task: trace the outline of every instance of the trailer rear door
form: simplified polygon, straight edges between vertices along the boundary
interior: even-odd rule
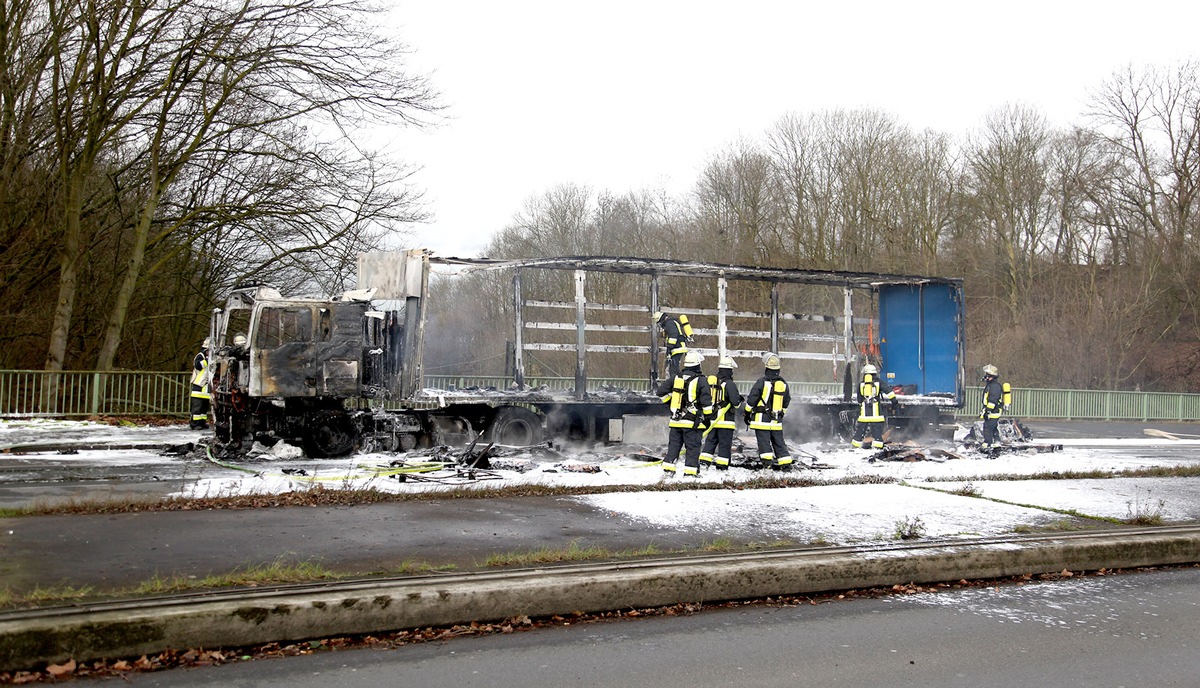
[[[962,320],[961,288],[954,284],[932,283],[915,285],[886,285],[879,288],[879,319],[880,349],[885,379],[891,385],[904,386],[918,394],[952,396],[960,405],[963,401]]]

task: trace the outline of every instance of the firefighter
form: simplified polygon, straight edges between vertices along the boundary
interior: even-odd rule
[[[677,318],[665,312],[655,312],[653,317],[663,336],[668,357],[668,375],[673,376],[679,374],[682,360],[688,352],[687,344],[692,341],[692,330],[685,315],[681,315]]]
[[[894,409],[897,403],[896,395],[892,390],[883,390],[876,366],[869,364],[863,367],[857,398],[861,407],[851,445],[856,448],[862,448],[864,439],[869,433],[872,438],[871,447],[875,449],[883,449],[883,434],[886,424],[886,419],[881,410],[881,399],[890,399]]]
[[[755,431],[760,461],[764,467],[787,471],[791,469],[793,462],[783,438],[782,419],[790,401],[790,392],[787,384],[780,376],[780,358],[775,352],[764,355],[764,374],[755,383],[746,399],[744,410],[744,420],[751,429]]]
[[[664,474],[668,478],[676,475],[676,462],[682,449],[685,455],[684,476],[699,477],[699,458],[703,431],[710,421],[713,414],[712,396],[708,381],[699,368],[703,358],[698,351],[690,351],[684,356],[682,371],[661,382],[656,392],[670,408],[669,439],[663,464]]]
[[[211,397],[209,386],[208,353],[210,338],[205,338],[201,349],[193,359],[193,371],[190,390],[190,404],[191,418],[189,428],[195,430],[204,430],[208,428],[208,414]]]
[[[741,405],[741,395],[733,379],[733,370],[737,368],[736,362],[730,356],[725,356],[720,359],[716,375],[707,377],[712,394],[714,414],[710,425],[704,436],[704,441],[700,457],[701,463],[713,465],[719,470],[727,470],[730,464],[732,443],[736,428],[736,411]]]
[[[999,381],[999,371],[995,365],[989,364],[982,368],[982,381],[984,385],[982,392],[982,406],[979,418],[983,419],[982,438],[980,449],[986,452],[1001,447],[998,430],[999,420],[1003,412],[1011,407],[1012,394],[1009,383]]]

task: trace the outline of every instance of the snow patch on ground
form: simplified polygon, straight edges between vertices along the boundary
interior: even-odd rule
[[[800,543],[827,542],[846,544],[896,540],[897,531],[919,521],[926,537],[939,538],[987,536],[1008,533],[1020,525],[1053,522],[1061,517],[1040,510],[962,497],[901,485],[833,485],[816,487],[751,490],[705,490],[653,493],[615,493],[574,497],[576,501],[613,513],[638,525],[666,530],[713,529],[732,538],[775,540],[784,539]]]
[[[1049,628],[1078,629],[1093,633],[1104,632],[1109,623],[1117,619],[1116,600],[1136,593],[1137,587],[1130,581],[1118,577],[1094,578],[1089,577],[1055,581],[1051,584],[1036,582],[1020,585],[1009,585],[981,588],[957,589],[951,595],[944,592],[925,592],[886,598],[888,603],[908,606],[951,607],[960,614],[972,614],[995,620],[999,623],[1041,625]],[[1094,605],[1096,599],[1115,600],[1111,605]]]
[[[1139,517],[1157,516],[1166,522],[1179,522],[1200,520],[1200,481],[1189,478],[1113,478],[1100,480],[1052,480],[982,481],[971,483],[984,498],[1019,504],[1035,504],[1043,508],[1073,511],[1091,516],[1124,520]],[[946,486],[930,485],[936,489],[953,489]]]

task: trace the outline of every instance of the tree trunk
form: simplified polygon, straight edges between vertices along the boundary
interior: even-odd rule
[[[130,303],[139,280],[144,262],[146,246],[152,218],[158,205],[158,197],[156,193],[147,201],[138,223],[124,274],[119,285],[105,328],[105,338],[97,357],[96,370],[107,371],[112,370],[116,354],[121,341]]]
[[[60,249],[60,263],[59,292],[49,338],[48,351],[45,366],[46,370],[59,371],[63,369],[73,311],[77,296],[79,267],[81,257],[81,202],[84,176],[80,173],[70,181],[64,210],[64,232]]]

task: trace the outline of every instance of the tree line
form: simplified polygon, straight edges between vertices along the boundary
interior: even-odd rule
[[[423,77],[404,72],[404,46],[378,33],[378,12],[360,0],[5,0],[0,11],[0,368],[175,369],[189,359],[207,330],[210,312],[232,285],[262,280],[288,291],[336,292],[353,276],[357,252],[379,246],[424,215],[419,193],[409,184],[410,167],[362,146],[358,130],[371,124],[420,125],[438,110],[436,95]]]
[[[886,113],[870,109],[783,115],[758,140],[740,140],[707,161],[689,194],[677,198],[661,191],[607,192],[567,183],[530,198],[522,212],[492,240],[485,254],[494,258],[576,255],[647,256],[776,267],[863,271],[965,278],[967,364],[973,369],[993,362],[1016,386],[1177,391],[1200,390],[1200,257],[1197,192],[1200,181],[1200,64],[1190,62],[1166,67],[1126,68],[1112,75],[1091,97],[1077,125],[1053,127],[1034,106],[1010,104],[988,113],[979,128],[962,137],[912,129]],[[431,332],[439,341],[426,372],[450,369],[497,373],[510,324],[510,287],[497,275],[482,275],[437,284]],[[593,299],[645,303],[645,291],[600,284]],[[565,300],[573,298],[569,279],[554,287]]]

